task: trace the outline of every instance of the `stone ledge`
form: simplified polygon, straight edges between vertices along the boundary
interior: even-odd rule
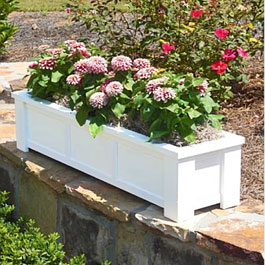
[[[133,218],[139,223],[170,238],[175,238],[184,242],[191,242],[204,249],[208,249],[217,253],[223,253],[230,256],[238,258],[244,258],[259,264],[264,260],[263,253],[263,218],[262,214],[264,210],[263,204],[258,201],[244,201],[240,206],[225,210],[219,209],[219,205],[197,211],[195,217],[186,222],[178,223],[171,221],[163,216],[163,211],[160,207],[156,206],[114,187],[71,168],[45,156],[33,151],[26,153],[17,150],[15,142],[8,142],[0,145],[0,155],[10,161],[16,166],[20,166],[29,174],[48,185],[58,193],[65,193],[76,198],[89,207],[98,211],[111,219],[117,220],[121,222],[128,222]],[[225,233],[226,229],[226,224],[229,224],[229,233]],[[240,235],[240,240],[234,239]],[[241,225],[239,230],[237,223]],[[219,229],[221,232],[217,233]]]

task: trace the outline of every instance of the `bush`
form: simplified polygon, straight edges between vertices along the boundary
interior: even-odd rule
[[[169,136],[175,132],[188,142],[193,142],[197,139],[194,132],[197,125],[210,122],[213,127],[220,128],[219,120],[223,117],[213,113],[220,107],[211,97],[212,88],[205,77],[195,77],[191,74],[182,73],[178,74],[152,67],[149,60],[140,58],[133,61],[127,56],[117,56],[112,58],[110,64],[101,55],[101,51],[95,46],[90,46],[88,51],[83,43],[70,40],[59,48],[51,49],[44,47],[43,53],[30,66],[30,77],[27,87],[32,91],[32,95],[53,101],[63,98],[69,101],[69,105],[72,110],[77,110],[76,119],[81,126],[85,124],[86,120],[90,118],[89,130],[94,138],[102,129],[102,125],[108,123],[113,117],[117,120],[122,120],[125,114],[130,120],[139,119],[149,127],[148,132],[151,140]]]
[[[7,22],[7,18],[10,13],[18,9],[14,6],[18,3],[14,0],[1,0],[0,3],[0,54],[5,52],[7,51],[3,48],[8,44],[8,41],[12,39],[14,34],[17,30],[17,26],[16,28],[13,24]]]
[[[98,42],[108,49],[113,56],[119,53],[133,57],[147,57],[152,59],[157,67],[165,67],[173,70],[177,73],[190,72],[198,76],[204,76],[210,79],[215,91],[213,94],[219,99],[231,97],[231,81],[246,81],[246,76],[241,73],[242,66],[247,63],[247,52],[250,56],[263,47],[263,22],[264,2],[259,0],[227,0],[217,1],[203,0],[199,1],[189,0],[180,1],[168,0],[132,0],[123,5],[128,10],[121,12],[118,3],[124,3],[124,0],[111,0],[91,1],[88,5],[85,1],[71,0],[69,5],[73,19],[82,21],[91,32],[97,32]],[[167,46],[171,46],[172,50],[162,49]],[[221,67],[221,71],[215,70]]]
[[[0,192],[0,264],[5,265],[24,265],[22,264],[33,265],[49,264],[56,265],[85,265],[84,256],[73,257],[68,263],[64,263],[65,254],[62,250],[63,245],[57,242],[59,235],[55,233],[46,236],[41,233],[39,229],[34,226],[34,222],[31,220],[26,222],[21,218],[15,222],[10,222],[7,217],[13,211],[14,207],[6,204],[9,195],[5,192]]]

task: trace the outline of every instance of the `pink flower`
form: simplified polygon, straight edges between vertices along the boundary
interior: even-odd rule
[[[208,87],[209,84],[205,79],[201,85],[197,87],[198,90],[201,95],[205,95],[205,92]]]
[[[236,57],[236,51],[233,50],[229,48],[227,49],[225,49],[223,54],[221,56],[224,60],[228,62],[229,61],[234,60]]]
[[[151,77],[156,71],[157,73],[157,69],[153,67],[149,67],[151,68],[145,68],[141,69],[134,75],[134,79],[147,79]]]
[[[224,73],[227,68],[227,64],[221,61],[217,61],[212,64],[211,65],[212,70],[214,70],[218,72],[216,73],[220,75]]]
[[[174,45],[170,45],[170,43],[168,42],[162,44],[162,49],[164,54],[168,54],[170,51],[175,49],[175,46]]]
[[[93,94],[92,94],[89,99],[89,102],[92,107],[95,108],[101,109],[102,108],[108,104],[108,98],[105,93],[101,92],[97,92]]]
[[[105,92],[109,97],[116,96],[122,93],[123,89],[123,87],[121,83],[117,81],[113,81],[109,83],[105,88]]]
[[[33,69],[37,67],[38,66],[38,62],[37,61],[33,61],[31,62],[30,62],[28,67],[31,69]]]
[[[55,61],[53,57],[47,57],[45,58],[44,58],[39,61],[39,65],[41,69],[46,70],[44,69],[48,70],[52,70],[53,69],[55,65]]]
[[[129,57],[121,55],[119,56],[117,56],[112,59],[111,62],[112,69],[116,71],[125,71],[130,69],[132,65],[132,61]]]
[[[51,47],[48,45],[41,45],[37,48],[40,50],[45,50]]]
[[[80,48],[86,48],[85,44],[82,42],[76,42],[76,41],[67,45],[69,45],[70,50],[75,51]]]
[[[198,18],[202,16],[203,12],[202,10],[195,10],[191,11],[190,15],[194,18]]]
[[[229,30],[218,28],[220,29],[216,29],[215,33],[216,37],[217,37],[223,40],[226,39],[227,35],[228,37],[229,31]]]
[[[78,61],[74,64],[75,72],[79,74],[84,74],[88,72],[88,59],[82,59]]]
[[[52,55],[56,55],[61,53],[64,52],[64,49],[60,48],[55,48],[53,49],[47,49],[46,51],[47,53],[51,53]]]
[[[80,53],[79,54],[85,57],[90,57],[91,55],[92,54],[88,51],[87,50],[86,48],[79,48],[76,50]]]
[[[244,50],[240,47],[238,48],[237,49],[238,55],[241,57],[248,59],[249,57],[248,53],[246,53],[248,52]]]
[[[72,10],[68,7],[66,7],[65,12],[69,14],[71,11]]]
[[[153,92],[154,98],[154,100],[160,102],[158,101],[163,101],[165,104],[168,100],[173,99],[176,97],[176,92],[171,88],[163,88],[159,87]]]
[[[183,85],[185,82],[185,78],[183,78],[178,81],[178,85]]]
[[[106,73],[108,72],[107,65],[108,67],[107,62],[103,57],[99,56],[93,56],[88,59],[84,59],[87,60],[87,68],[89,73],[97,74]]]
[[[101,92],[104,92],[105,93],[106,86],[110,83],[114,81],[114,79],[112,78],[108,78],[107,80],[106,78],[103,84],[101,84],[100,88]]]
[[[164,85],[165,82],[169,80],[169,78],[165,76],[160,78],[150,80],[146,85],[147,91],[149,94],[153,93],[156,89],[162,85]]]
[[[81,80],[81,79],[80,75],[76,74],[71,74],[73,75],[69,75],[66,80],[67,83],[71,85],[76,85],[80,84]]]
[[[135,59],[133,62],[133,67],[137,69],[150,68],[151,66],[151,64],[149,60],[147,59],[137,58],[139,59]]]
[[[66,45],[70,45],[69,46],[77,43],[77,41],[75,40],[67,40],[64,42]]]

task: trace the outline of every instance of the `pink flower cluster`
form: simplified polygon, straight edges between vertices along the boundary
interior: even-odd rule
[[[88,59],[87,60],[87,67],[88,73],[99,74],[103,73],[107,73],[108,71],[108,67],[107,62],[103,57],[99,56],[93,56]]]
[[[46,70],[53,70],[53,69],[55,66],[56,65],[55,60],[53,57],[48,57],[44,58],[39,61],[39,65],[41,69]]]
[[[161,101],[165,103],[170,100],[175,98],[176,96],[176,92],[171,88],[163,88],[159,87],[153,92],[154,98],[154,100],[159,102]]]
[[[91,55],[92,54],[88,51],[87,50],[85,44],[82,42],[78,42],[74,40],[68,40],[64,42],[69,48],[69,49],[71,52],[71,56],[73,56],[77,54],[78,53],[83,56],[86,57],[90,57]]]
[[[151,64],[149,60],[148,59],[138,58],[139,59],[135,59],[133,62],[133,67],[137,69],[137,70],[145,68],[150,68],[151,66]]]
[[[151,68],[145,68],[141,69],[134,75],[134,79],[147,79],[151,77],[156,71],[157,73],[157,69],[153,67],[149,67]]]
[[[77,74],[71,74],[73,75],[69,75],[66,80],[67,83],[71,85],[76,85],[80,84],[81,80],[81,76]]]
[[[36,67],[40,64],[36,61],[31,61],[33,62],[30,62],[28,67],[31,69],[37,68]]]
[[[156,89],[162,85],[164,85],[169,79],[169,78],[165,76],[160,78],[150,80],[146,85],[147,91],[150,94],[152,94]]]
[[[117,81],[113,81],[108,84],[107,84],[105,88],[105,92],[108,97],[116,96],[121,94],[124,88],[123,89],[123,85],[119,82]]]
[[[78,61],[74,64],[75,72],[80,74],[91,73],[95,74],[106,73],[108,72],[107,68],[107,64],[106,60],[102,57],[98,56],[93,56],[88,59],[82,59]]]
[[[52,49],[46,49],[46,52],[52,54],[54,56],[63,52],[64,52],[64,49],[60,48],[54,48]]]
[[[89,101],[90,105],[94,108],[100,109],[107,105],[109,100],[106,94],[102,92],[97,92],[95,93],[90,96]]]
[[[130,70],[132,65],[132,61],[129,57],[121,55],[119,56],[115,56],[117,57],[112,58],[111,62],[111,66],[113,70],[118,71],[125,71]]]

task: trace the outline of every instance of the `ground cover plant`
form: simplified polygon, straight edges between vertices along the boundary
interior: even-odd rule
[[[17,27],[7,21],[7,18],[9,14],[17,9],[16,7],[17,1],[13,0],[1,0],[0,3],[0,54],[6,52],[5,47],[8,43],[11,39],[12,40],[14,34],[17,30]]]
[[[81,126],[85,124],[86,120],[90,118],[89,131],[94,138],[102,129],[102,125],[110,122],[112,117],[121,121],[126,114],[131,120],[139,119],[148,126],[149,141],[177,133],[187,142],[196,142],[195,130],[197,125],[204,125],[208,123],[220,130],[220,121],[223,116],[215,113],[219,106],[211,97],[211,89],[206,78],[200,77],[195,77],[191,74],[182,73],[176,74],[171,71],[167,71],[153,67],[148,59],[138,58],[133,60],[129,57],[121,55],[111,58],[109,64],[103,56],[109,57],[94,45],[87,47],[83,43],[68,39],[60,48],[50,48],[42,45],[43,52],[37,59],[30,64],[30,78],[28,84],[28,89],[32,90],[32,95],[52,101],[66,97],[72,110],[77,109],[76,118]]]
[[[240,0],[232,1],[228,0],[216,1],[203,0],[199,1],[188,0],[182,1],[164,0],[133,0],[124,5],[128,10],[122,13],[116,5],[122,1],[116,0],[90,1],[89,5],[86,1],[71,0],[69,6],[70,13],[75,21],[82,21],[91,32],[98,32],[98,42],[108,49],[113,56],[118,52],[133,58],[144,57],[151,58],[156,66],[172,69],[176,72],[191,72],[198,76],[208,77],[214,90],[213,95],[221,99],[232,97],[231,81],[246,82],[246,77],[241,71],[242,67],[256,50],[262,48],[263,32],[263,20],[264,2],[259,0]]]

